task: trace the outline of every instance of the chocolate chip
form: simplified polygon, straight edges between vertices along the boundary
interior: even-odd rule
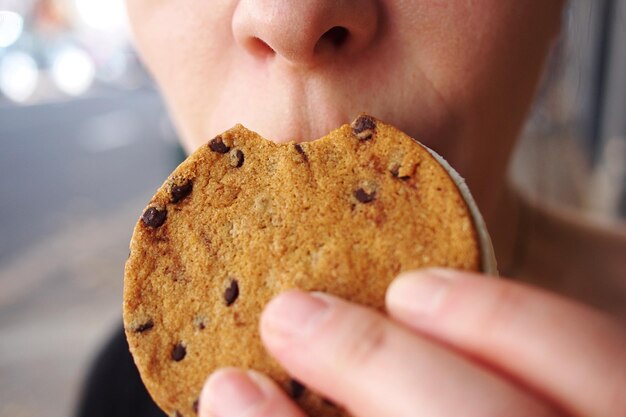
[[[148,321],[139,325],[133,329],[133,332],[138,333],[142,333],[147,331],[153,328],[154,326],[154,324],[152,320],[148,320]]]
[[[290,393],[289,393],[292,398],[297,399],[301,397],[305,390],[305,386],[301,383],[295,379],[291,379],[289,383]]]
[[[295,150],[302,156],[305,162],[308,162],[308,157],[305,152],[301,145],[298,143],[297,142],[294,146]]]
[[[351,125],[353,132],[359,140],[364,141],[371,139],[374,133],[376,126],[375,120],[369,116],[362,115],[358,117]]]
[[[177,203],[187,197],[192,191],[193,185],[191,180],[186,180],[183,184],[179,185],[173,185],[171,188],[171,203]]]
[[[199,315],[195,317],[193,321],[194,322],[194,326],[199,330],[204,330],[206,327],[206,322],[207,320],[205,316],[203,315]]]
[[[237,280],[233,279],[232,279],[230,283],[230,286],[225,290],[224,294],[224,298],[227,306],[231,305],[235,302],[239,295],[239,289]]]
[[[186,355],[186,349],[185,345],[181,342],[177,344],[176,344],[172,350],[171,355],[171,359],[177,362],[183,360]]]
[[[230,153],[230,165],[235,168],[238,168],[242,166],[244,162],[244,154],[241,150],[237,149]]]
[[[192,404],[192,408],[195,413],[197,414],[199,409],[199,401],[197,398]]]
[[[400,165],[398,164],[393,164],[390,168],[389,170],[393,177],[396,178],[403,180],[409,179],[411,177],[407,175],[401,176],[399,176]]]
[[[209,141],[209,147],[212,151],[223,154],[229,152],[230,148],[230,147],[225,144],[221,136],[217,136]]]
[[[177,409],[174,413],[174,417],[183,417],[183,416]]]
[[[161,226],[165,222],[167,215],[167,209],[160,209],[156,207],[150,207],[145,210],[142,216],[142,220],[145,225],[153,228],[157,228]]]
[[[372,191],[369,193],[365,190],[362,188],[358,188],[354,193],[355,198],[360,202],[363,203],[369,203],[375,200],[376,196],[376,191]]]

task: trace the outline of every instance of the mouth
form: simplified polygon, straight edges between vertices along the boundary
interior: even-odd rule
[[[203,141],[238,124],[242,124],[264,137],[277,143],[314,141],[342,125],[351,123],[359,114],[366,113],[392,124],[434,149],[445,154],[445,149],[450,147],[450,139],[454,137],[455,121],[445,103],[428,82],[419,79],[419,85],[410,93],[406,92],[407,87],[394,78],[383,82],[370,76],[352,77],[337,73],[338,69],[304,74],[289,69],[243,66],[228,75],[212,101],[211,108],[206,108],[209,117],[200,133]],[[400,97],[388,92],[405,91]]]
[[[349,123],[361,113],[369,109],[352,110],[337,90],[317,84],[312,80],[303,81],[302,79],[293,78],[288,80],[282,80],[277,88],[271,88],[276,83],[268,79],[268,85],[246,88],[245,84],[237,84],[238,92],[226,87],[223,91],[229,91],[228,97],[224,97],[218,100],[218,108],[212,113],[207,130],[215,134],[228,129],[237,124],[242,124],[261,135],[277,143],[296,142],[308,142],[320,138],[339,126]]]

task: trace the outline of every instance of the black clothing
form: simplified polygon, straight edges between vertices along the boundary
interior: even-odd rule
[[[130,353],[123,329],[120,326],[97,357],[87,377],[77,410],[76,417],[166,417],[165,413],[158,408],[145,389]]]

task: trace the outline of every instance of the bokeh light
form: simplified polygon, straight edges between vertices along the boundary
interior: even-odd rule
[[[27,101],[33,94],[38,84],[39,74],[37,64],[33,58],[25,52],[19,51],[12,51],[3,56],[0,62],[0,89],[4,95],[14,102],[21,103]]]
[[[75,6],[79,16],[85,25],[92,29],[110,32],[116,32],[127,27],[127,23],[126,12],[123,0],[75,0]]]
[[[59,89],[66,94],[74,96],[80,95],[87,91],[92,84],[95,76],[95,65],[91,57],[84,51],[78,47],[70,46],[66,46],[55,56],[53,65],[51,71],[52,78]]]
[[[0,10],[0,48],[6,48],[14,44],[20,37],[23,31],[24,20],[22,16],[15,12],[4,10]]]

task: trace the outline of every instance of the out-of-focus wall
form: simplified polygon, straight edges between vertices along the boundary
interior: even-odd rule
[[[575,211],[592,221],[604,224],[623,223],[626,218],[626,0],[571,0],[563,21],[563,33],[557,44],[545,75],[544,82],[513,161],[511,176],[514,184],[526,197],[535,202]]]

